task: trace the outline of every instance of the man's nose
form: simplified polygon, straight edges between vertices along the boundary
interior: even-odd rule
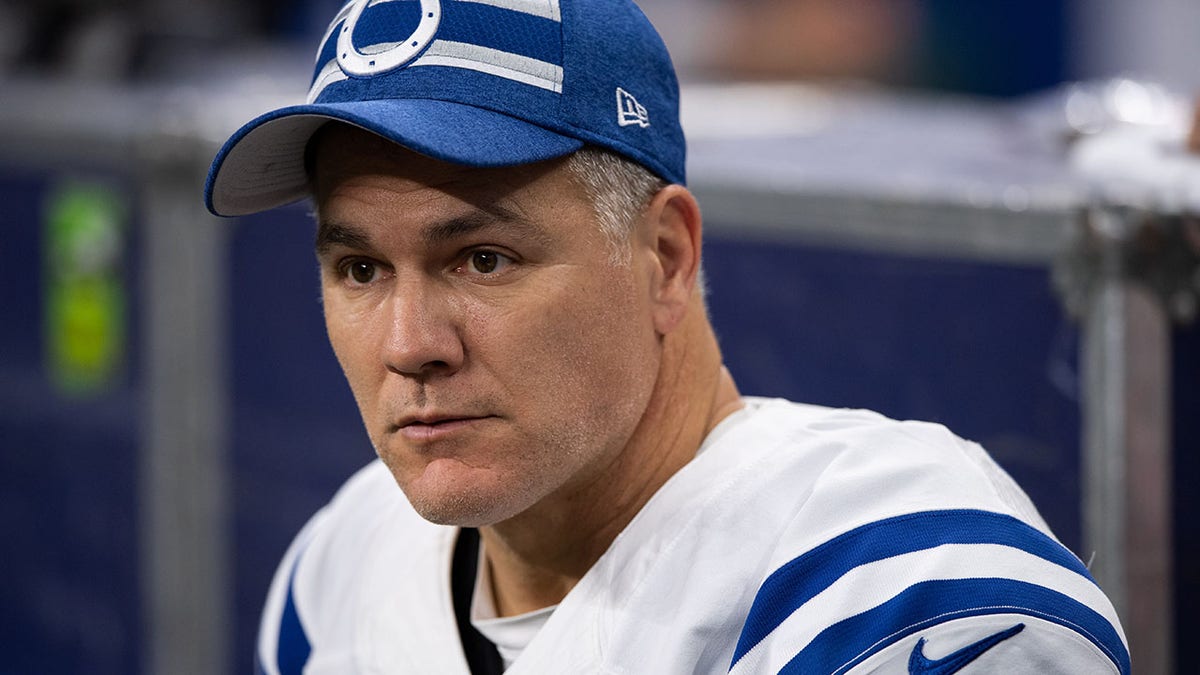
[[[454,373],[463,365],[464,351],[460,329],[453,303],[432,288],[399,288],[390,301],[388,320],[390,324],[383,346],[383,356],[388,370],[408,376],[427,377]]]

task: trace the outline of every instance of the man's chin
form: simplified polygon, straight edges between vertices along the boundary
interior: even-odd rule
[[[508,519],[515,515],[515,509],[503,509],[497,500],[487,500],[474,495],[468,496],[455,495],[451,496],[444,495],[439,498],[409,498],[410,503],[420,516],[431,523],[448,526],[477,528],[490,526]]]
[[[420,478],[409,483],[396,479],[414,509],[421,517],[435,524],[460,527],[486,527],[506,520],[518,514],[525,507],[513,492],[512,486],[503,486],[491,475],[481,475],[479,470],[441,472],[435,467],[428,467]]]

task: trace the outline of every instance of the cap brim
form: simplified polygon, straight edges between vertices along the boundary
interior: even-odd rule
[[[417,152],[448,162],[477,167],[515,166],[563,156],[581,148],[584,142],[490,110],[445,101],[421,99],[389,99],[340,103],[301,105],[280,109],[256,118],[236,132],[219,151],[209,172],[205,190],[205,203],[212,213],[224,216],[248,215],[296,201],[307,196],[308,183],[304,157],[308,141],[324,123],[338,120],[368,130]]]

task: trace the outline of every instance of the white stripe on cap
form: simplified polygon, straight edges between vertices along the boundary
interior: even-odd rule
[[[314,60],[319,58],[324,47],[340,23],[348,17],[353,7],[353,2],[347,2],[345,5],[334,18],[329,25],[323,37],[318,43],[318,51]]]
[[[468,2],[489,5],[546,18],[561,23],[561,15],[558,0],[461,0]]]
[[[341,68],[336,58],[328,61],[314,80],[306,101],[310,104],[314,103],[319,95],[330,85],[348,79],[348,75]]]
[[[556,92],[562,93],[563,69],[558,65],[524,56],[480,46],[450,41],[436,40],[422,56],[407,67],[430,66],[443,66],[463,68],[478,71]],[[308,103],[314,103],[327,86],[349,79],[336,59],[331,59],[315,78],[307,99]],[[363,48],[363,53],[370,53],[379,48],[379,44]]]
[[[408,67],[429,66],[433,65],[464,68],[482,72],[561,93],[563,80],[563,70],[561,66],[529,57],[471,44],[441,40],[436,40],[421,57]]]

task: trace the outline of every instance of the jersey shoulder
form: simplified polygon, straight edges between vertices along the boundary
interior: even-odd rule
[[[786,507],[792,511],[751,605],[730,665],[733,672],[891,672],[955,672],[948,663],[985,672],[1129,672],[1127,645],[1113,608],[1079,559],[1056,540],[1023,492],[978,445],[961,439],[937,424],[894,421],[874,413],[766,402],[759,406],[773,412],[776,427],[788,428],[775,460],[781,471],[814,475],[808,482],[795,478],[803,494]]]

